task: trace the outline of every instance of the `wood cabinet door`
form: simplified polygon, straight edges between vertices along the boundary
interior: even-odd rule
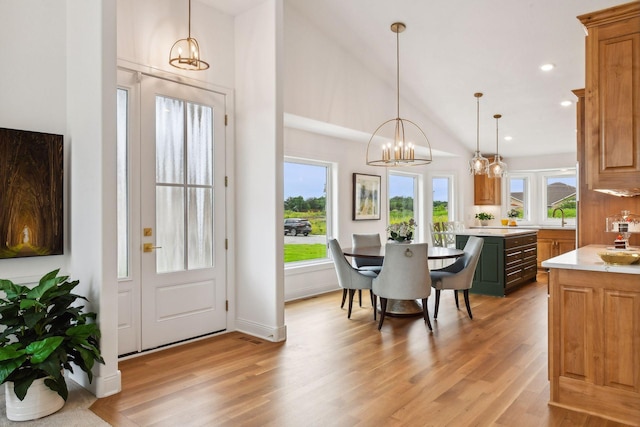
[[[542,262],[546,260],[555,256],[554,251],[555,246],[554,244],[555,242],[551,239],[544,239],[538,238],[537,245],[537,265],[540,269]]]
[[[501,178],[490,178],[486,175],[474,175],[474,205],[501,205]]]
[[[580,17],[588,32],[586,47],[586,125],[587,166],[588,184],[590,189],[603,189],[626,190],[633,192],[640,192],[640,1],[621,6],[616,10],[604,10],[601,15],[596,14]]]

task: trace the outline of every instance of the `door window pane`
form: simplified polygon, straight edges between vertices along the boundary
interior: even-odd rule
[[[445,222],[449,221],[451,216],[449,208],[450,206],[449,202],[450,196],[450,179],[446,177],[435,177],[432,179],[433,199],[432,223]]]
[[[155,250],[157,262],[156,268],[158,273],[162,273],[185,270],[184,219],[184,192],[183,187],[156,186],[156,220],[157,234],[156,243],[160,248]]]
[[[389,177],[389,220],[389,224],[393,224],[403,222],[407,222],[411,219],[416,219],[415,203],[416,191],[416,179],[414,176],[394,174],[390,172]]]
[[[185,135],[184,126],[185,121],[184,114],[184,106],[182,101],[161,96],[156,96],[156,181],[163,183],[184,183],[184,139]]]
[[[329,232],[328,209],[327,202],[330,198],[328,192],[330,185],[330,165],[317,162],[307,162],[301,161],[285,161],[284,166],[284,259],[285,263],[318,260],[327,258],[327,236]]]
[[[213,266],[213,249],[211,243],[213,240],[213,209],[212,205],[213,201],[211,188],[189,188],[188,211],[188,263],[189,269],[205,268]]]
[[[211,107],[191,103],[187,103],[187,143],[188,169],[188,183],[192,184],[211,185],[212,174],[213,144],[213,128],[212,124],[213,118],[213,111]]]
[[[129,187],[128,164],[128,91],[123,89],[118,89],[117,92],[117,252],[117,266],[119,279],[129,277],[129,223],[128,219],[129,215]]]

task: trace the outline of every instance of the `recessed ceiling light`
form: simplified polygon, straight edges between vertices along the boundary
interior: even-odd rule
[[[550,63],[548,63],[540,66],[540,69],[544,71],[550,71],[555,68],[555,65]]]
[[[560,103],[561,106],[566,107],[571,106],[573,102],[566,100]]]
[[[506,136],[505,135],[504,140],[509,141],[511,141],[513,138],[510,136]]]

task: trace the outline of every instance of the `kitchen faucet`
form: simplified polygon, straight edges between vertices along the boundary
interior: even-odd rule
[[[555,213],[559,210],[561,213],[561,227],[564,227],[566,223],[565,219],[565,215],[563,209],[561,208],[555,208],[552,212],[552,217],[555,217]]]

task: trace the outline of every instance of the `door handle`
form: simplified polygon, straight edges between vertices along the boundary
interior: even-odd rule
[[[153,252],[154,248],[155,249],[163,248],[160,246],[153,246],[153,243],[144,243],[143,246],[143,252]]]

